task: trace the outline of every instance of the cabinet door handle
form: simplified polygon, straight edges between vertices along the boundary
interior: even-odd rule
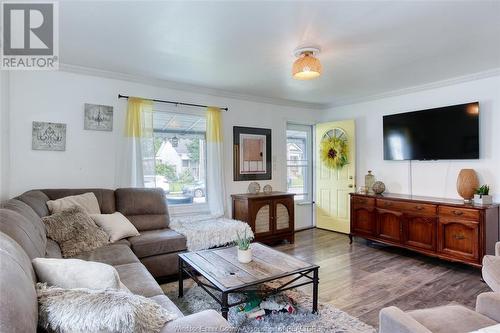
[[[462,213],[464,212],[455,210],[453,211],[454,215],[455,215],[459,216],[464,214]]]
[[[458,240],[462,240],[465,239],[465,236],[460,234],[457,234],[453,235],[454,238]]]
[[[416,206],[415,209],[421,211],[419,210],[423,210],[425,208],[421,206]]]

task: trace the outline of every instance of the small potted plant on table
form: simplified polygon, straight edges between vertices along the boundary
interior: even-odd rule
[[[474,203],[477,204],[486,205],[491,204],[493,203],[492,196],[488,194],[490,189],[488,185],[482,185],[481,187],[476,190],[474,197]]]
[[[252,239],[251,237],[247,237],[246,230],[243,236],[244,237],[240,237],[239,233],[237,233],[237,237],[238,237],[236,242],[238,249],[237,248],[238,254],[238,261],[242,263],[248,263],[252,261],[252,254],[251,247],[250,247]]]

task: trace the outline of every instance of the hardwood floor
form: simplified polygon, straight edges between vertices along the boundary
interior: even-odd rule
[[[295,233],[295,243],[276,246],[277,249],[321,266],[319,297],[320,301],[330,303],[374,327],[378,327],[378,312],[384,307],[392,305],[407,310],[457,303],[474,308],[477,294],[491,290],[481,279],[481,274],[479,269],[427,257],[405,250],[373,243],[369,244],[366,240],[358,238],[350,245],[346,235],[319,229],[311,229]],[[311,288],[305,287],[304,291],[311,292]]]

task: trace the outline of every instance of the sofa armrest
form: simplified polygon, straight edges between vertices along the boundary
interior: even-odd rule
[[[495,254],[496,256],[500,256],[500,242],[497,242],[495,245]]]
[[[167,323],[159,333],[191,333],[195,332],[226,333],[237,332],[234,328],[230,326],[228,322],[217,312],[213,310],[207,310],[176,319]]]
[[[500,323],[500,292],[486,292],[479,295],[476,300],[476,312],[488,317],[493,320]]]
[[[393,306],[387,307],[381,310],[379,316],[379,333],[433,333],[409,315],[398,308]]]

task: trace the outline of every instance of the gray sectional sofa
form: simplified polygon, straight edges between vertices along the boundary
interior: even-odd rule
[[[67,196],[91,192],[96,195],[102,213],[106,214],[118,211],[127,217],[139,231],[140,235],[113,243],[86,253],[78,254],[75,258],[106,263],[115,267],[123,283],[131,292],[153,299],[168,310],[176,313],[181,317],[166,324],[161,332],[191,332],[195,331],[226,332],[230,331],[230,326],[216,311],[209,310],[183,317],[180,311],[169,298],[165,296],[155,278],[176,274],[178,267],[177,254],[186,250],[186,240],[183,236],[168,228],[169,216],[163,191],[159,189],[124,189],[115,190],[101,189],[50,189],[29,191],[0,205],[0,332],[37,332],[38,306],[35,288],[37,280],[31,262],[32,258],[41,257],[61,258],[61,251],[58,244],[46,237],[44,225],[40,218],[49,214],[46,202]]]

